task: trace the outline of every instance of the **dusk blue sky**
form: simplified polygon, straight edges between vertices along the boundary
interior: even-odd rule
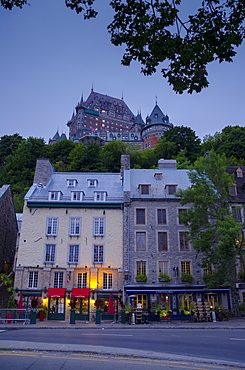
[[[245,71],[244,64],[245,46],[240,47],[233,63],[211,64],[208,69],[210,86],[200,93],[178,95],[172,91],[166,80],[162,78],[160,72],[147,77],[140,73],[140,66],[136,61],[129,67],[120,66],[121,57],[125,48],[112,46],[106,28],[112,18],[112,10],[108,7],[109,0],[98,1],[97,8],[100,12],[97,19],[84,21],[82,16],[67,8],[62,0],[30,0],[30,6],[10,11],[0,8],[0,47],[1,51],[0,66],[0,136],[17,133],[26,138],[30,136],[44,138],[46,142],[58,130],[69,135],[66,124],[82,95],[87,98],[93,85],[94,91],[119,98],[123,96],[125,101],[135,115],[141,110],[143,120],[153,110],[156,100],[164,113],[169,115],[171,121],[174,125],[191,127],[201,139],[208,134],[213,134],[228,125],[237,125],[244,126],[244,93]]]

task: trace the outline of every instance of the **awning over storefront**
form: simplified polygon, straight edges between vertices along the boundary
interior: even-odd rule
[[[71,298],[88,298],[90,293],[90,289],[88,288],[74,288],[72,289]]]
[[[211,293],[209,294],[216,293],[228,293],[229,291],[229,289],[224,289],[226,288],[208,290],[202,289],[176,289],[136,289],[138,288],[132,289],[126,289],[126,293],[129,294],[172,294],[177,293],[181,294],[196,293]]]
[[[65,296],[66,288],[49,288],[47,293],[47,297],[50,298],[64,298]]]

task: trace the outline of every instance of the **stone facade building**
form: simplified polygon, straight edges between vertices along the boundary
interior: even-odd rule
[[[178,189],[184,189],[190,186],[187,170],[176,169],[176,160],[159,160],[158,169],[130,169],[129,156],[125,154],[123,161],[125,170],[123,179],[124,183],[124,289],[125,299],[130,301],[132,296],[135,304],[139,304],[154,315],[157,306],[168,307],[178,317],[181,307],[189,312],[194,301],[207,301],[212,306],[222,304],[226,309],[230,309],[229,289],[205,290],[205,285],[202,279],[204,272],[199,266],[201,256],[193,249],[187,238],[187,228],[181,223],[180,215],[186,208],[180,205],[180,200],[174,195]],[[185,281],[186,274],[191,277],[191,281]]]
[[[13,268],[15,252],[16,251],[17,229],[17,223],[16,218],[12,196],[10,185],[3,185],[0,189],[0,206],[1,210],[0,215],[0,273],[5,273],[7,274],[11,272]]]

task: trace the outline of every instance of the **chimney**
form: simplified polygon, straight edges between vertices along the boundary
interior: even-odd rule
[[[176,160],[166,159],[159,159],[158,162],[158,168],[161,169],[165,168],[166,169],[177,169],[177,165]]]
[[[37,159],[36,164],[36,166],[34,178],[34,183],[38,184],[42,184],[42,186],[46,186],[51,177],[51,176],[54,171],[54,169],[52,165],[48,159]]]
[[[120,172],[122,177],[124,177],[124,170],[130,170],[130,155],[128,154],[122,154],[121,157],[121,168]]]

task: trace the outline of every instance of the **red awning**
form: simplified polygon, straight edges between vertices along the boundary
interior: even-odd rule
[[[47,293],[47,297],[52,298],[64,298],[65,296],[66,288],[49,288]]]
[[[90,289],[88,288],[74,288],[72,289],[71,298],[87,298],[89,297]]]

